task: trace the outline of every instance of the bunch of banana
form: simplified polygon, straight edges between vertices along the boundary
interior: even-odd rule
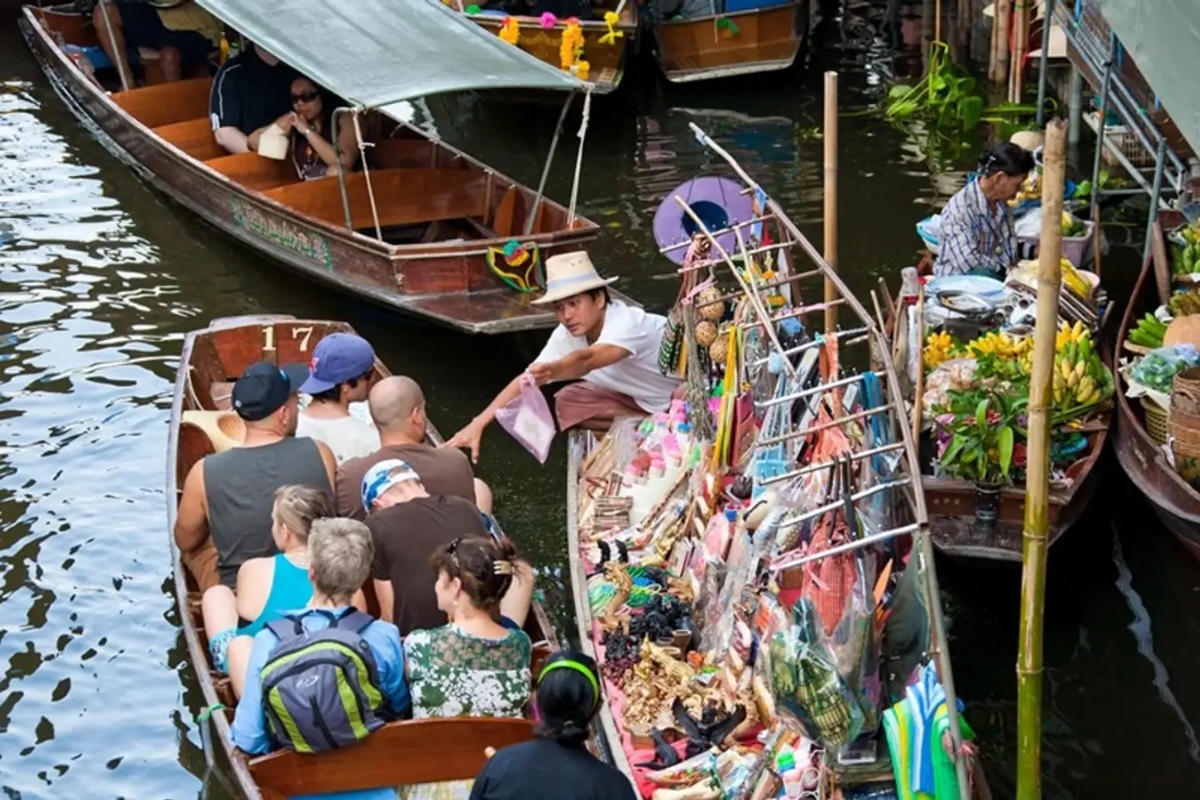
[[[961,345],[947,333],[943,331],[930,333],[926,339],[926,345],[923,352],[923,361],[926,372],[935,369],[941,364],[958,355],[961,350]]]
[[[1174,317],[1200,313],[1200,290],[1193,288],[1182,292],[1178,292],[1172,295],[1168,304]]]
[[[1053,390],[1056,409],[1061,412],[1089,407],[1111,396],[1113,389],[1112,376],[1094,350],[1090,333],[1078,321],[1074,326],[1062,326],[1056,339],[1057,351],[1053,377]]]
[[[993,331],[975,339],[968,345],[968,349],[977,357],[992,355],[1009,360],[1017,360],[1024,354],[1032,350],[1033,343],[1031,337],[1013,337],[1006,333],[1001,333]]]
[[[1078,297],[1085,300],[1089,299],[1092,291],[1092,287],[1090,283],[1082,278],[1069,259],[1061,258],[1060,264],[1061,268],[1062,280],[1069,290]]]

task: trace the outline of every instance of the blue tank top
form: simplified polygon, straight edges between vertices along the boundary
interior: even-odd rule
[[[298,567],[291,563],[283,553],[274,556],[274,572],[269,593],[262,610],[256,619],[238,631],[239,635],[255,636],[268,623],[281,618],[285,612],[303,609],[310,601],[313,589],[309,579],[307,569]]]

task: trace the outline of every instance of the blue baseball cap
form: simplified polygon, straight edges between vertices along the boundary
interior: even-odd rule
[[[299,390],[304,393],[313,395],[328,391],[345,382],[362,376],[371,371],[375,363],[375,353],[370,343],[357,335],[346,333],[334,333],[322,338],[315,347],[310,364],[311,375]]]
[[[234,385],[231,392],[232,407],[242,419],[253,422],[265,419],[284,405],[292,395],[298,392],[300,385],[309,378],[309,368],[303,364],[293,363],[278,367],[266,361],[249,365]]]
[[[364,509],[370,511],[374,502],[389,489],[398,484],[410,480],[420,482],[420,478],[416,471],[405,461],[398,459],[388,459],[377,463],[368,469],[364,476],[361,486],[361,496]]]

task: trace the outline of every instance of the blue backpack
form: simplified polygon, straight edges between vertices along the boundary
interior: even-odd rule
[[[368,644],[359,634],[375,620],[361,611],[352,610],[337,618],[329,611],[330,626],[313,632],[303,627],[300,615],[291,615],[266,626],[279,640],[261,673],[264,711],[276,746],[304,753],[312,753],[336,749],[359,742],[394,716],[380,687],[377,664]]]

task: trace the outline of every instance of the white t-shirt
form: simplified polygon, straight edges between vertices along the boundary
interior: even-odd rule
[[[658,359],[667,320],[664,316],[646,312],[640,308],[627,305],[619,301],[612,301],[606,309],[604,323],[596,344],[614,345],[628,352],[630,356],[614,364],[591,371],[582,379],[600,387],[631,396],[644,411],[654,412],[666,409],[679,382],[676,378],[662,375],[658,367]],[[557,360],[575,351],[586,349],[589,345],[585,337],[572,335],[561,323],[555,330],[534,363],[541,363]]]
[[[333,419],[315,418],[302,413],[298,417],[296,437],[309,437],[325,443],[332,451],[339,465],[349,459],[371,454],[381,447],[378,430],[372,425],[352,415],[346,417]]]

